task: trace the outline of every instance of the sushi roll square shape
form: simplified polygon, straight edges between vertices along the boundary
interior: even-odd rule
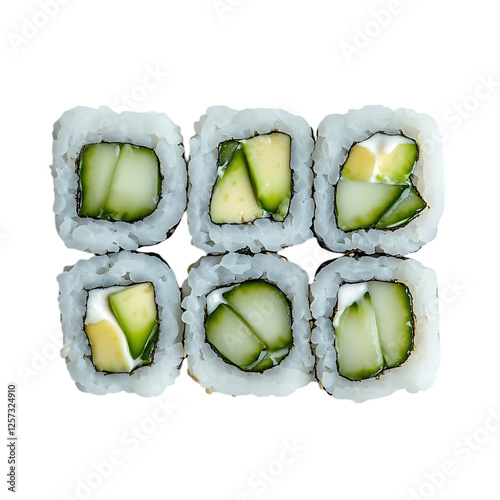
[[[173,384],[180,372],[180,368],[184,355],[182,342],[183,328],[180,316],[180,291],[173,272],[161,258],[152,254],[122,251],[79,261],[66,269],[58,278],[60,290],[59,299],[64,345],[62,353],[71,376],[80,390],[95,394],[114,393],[124,391],[144,396],[154,396],[162,393],[167,386]]]
[[[159,243],[171,235],[183,215],[186,205],[187,172],[180,129],[164,114],[153,112],[144,113],[130,112],[117,113],[104,106],[97,109],[78,107],[66,111],[54,125],[53,138],[53,163],[51,167],[54,183],[55,198],[54,207],[57,231],[68,247],[100,254],[117,251],[121,249],[134,250],[141,246]]]
[[[189,186],[188,191],[188,222],[193,244],[210,254],[247,249],[255,254],[263,250],[278,251],[287,246],[298,244],[312,237],[311,227],[314,208],[312,196],[312,152],[314,145],[312,130],[304,119],[281,110],[263,109],[247,109],[238,111],[221,106],[210,107],[195,125],[196,134],[190,141],[190,158],[188,166]]]
[[[315,205],[314,232],[320,244],[331,251],[344,253],[357,250],[368,254],[383,253],[394,255],[404,255],[417,250],[435,237],[438,223],[443,211],[444,186],[441,135],[438,125],[430,116],[407,109],[394,110],[381,106],[367,106],[361,109],[351,110],[344,115],[336,114],[325,117],[320,124],[314,154],[314,193]]]
[[[311,286],[311,311],[314,323],[312,342],[316,357],[316,376],[323,388],[335,398],[352,400],[359,402],[388,395],[403,388],[412,393],[432,387],[440,360],[437,285],[435,273],[414,260],[389,256],[344,256],[327,263],[319,269]]]
[[[310,348],[310,317],[308,297],[308,276],[300,267],[275,254],[242,255],[236,252],[223,255],[203,257],[193,265],[183,286],[182,317],[186,326],[185,343],[188,365],[188,372],[205,390],[233,395],[284,396],[309,383],[313,378],[314,359]],[[289,313],[290,330],[282,327]],[[258,326],[266,327],[263,332]]]

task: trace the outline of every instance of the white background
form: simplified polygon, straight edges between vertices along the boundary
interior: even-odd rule
[[[498,256],[491,235],[498,227],[500,79],[498,18],[492,2],[434,2],[430,0],[326,1],[257,0],[133,1],[24,0],[3,5],[2,30],[0,232],[2,361],[2,398],[5,402],[8,382],[17,383],[18,447],[17,498],[192,498],[217,499],[326,498],[415,499],[499,498],[500,412],[498,294]],[[446,163],[446,208],[436,239],[412,256],[437,272],[440,284],[442,361],[434,387],[419,394],[400,393],[362,404],[332,399],[314,383],[285,398],[208,396],[183,370],[175,385],[158,398],[146,399],[127,394],[98,397],[78,391],[58,354],[61,344],[56,277],[65,266],[90,255],[66,248],[56,233],[52,211],[51,136],[53,122],[67,109],[81,104],[96,107],[103,103],[119,110],[162,111],[181,126],[187,147],[195,122],[209,105],[282,108],[304,117],[315,130],[323,116],[370,104],[412,108],[432,115],[443,128]],[[172,266],[180,283],[185,279],[188,266],[203,254],[191,246],[185,219],[172,238],[155,248]],[[332,256],[311,242],[282,252],[312,274],[321,262]],[[2,491],[7,491],[7,447],[1,446]]]

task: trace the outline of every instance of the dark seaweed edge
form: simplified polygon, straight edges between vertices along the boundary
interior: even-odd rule
[[[273,213],[269,216],[262,216],[247,222],[238,222],[216,223],[212,220],[210,209],[211,201],[214,193],[215,187],[219,179],[217,175],[211,189],[211,194],[209,199],[209,203],[207,211],[212,224],[220,227],[228,225],[233,226],[238,226],[243,225],[250,226],[254,226],[254,220],[267,219],[274,223],[283,224],[290,213],[291,201],[296,192],[295,187],[294,174],[295,170],[292,166],[291,149],[291,144],[294,139],[290,133],[283,132],[278,129],[272,129],[271,131],[264,133],[259,133],[254,130],[254,135],[244,138],[237,139],[235,138],[228,138],[218,144],[217,149],[216,172],[226,164],[220,166],[220,159],[221,145],[227,142],[234,141],[238,142],[248,140],[261,135],[270,135],[274,133],[281,133],[288,136],[290,139],[290,159],[289,164],[291,172],[291,192],[287,212],[281,221],[273,219]],[[251,176],[250,178],[255,195],[255,188]]]
[[[75,161],[75,172],[78,177],[78,183],[76,195],[76,212],[79,218],[85,219],[102,220],[110,222],[123,222],[129,224],[133,224],[143,220],[155,212],[162,197],[162,186],[164,177],[159,158],[154,149],[146,146],[139,146],[136,144],[130,142],[106,141],[102,141],[95,143],[87,143],[82,146]],[[107,144],[130,145],[139,148],[147,149],[153,152],[155,156],[158,168],[160,189],[158,200],[153,210],[148,214],[140,218],[129,221],[118,219],[88,216],[80,214],[82,199],[82,186],[80,173],[81,169],[81,158],[85,148],[90,145],[103,144]]]
[[[149,363],[140,365],[136,367],[130,372],[112,372],[96,369],[92,359],[92,355],[84,355],[84,358],[89,359],[94,367],[96,373],[101,373],[105,375],[126,374],[133,375],[135,371],[145,367],[149,367],[155,365],[154,358],[158,345],[160,336],[162,332],[162,318],[158,318],[158,333],[150,354],[151,361]],[[126,252],[139,255],[146,255],[150,257],[156,258],[169,268],[173,274],[178,288],[180,292],[180,303],[182,303],[183,295],[182,290],[179,286],[173,270],[166,260],[160,255],[154,252],[143,252],[135,250],[126,250]],[[88,297],[88,293],[90,290],[108,288],[102,286],[88,289],[84,287],[82,289],[86,291],[87,297],[85,304],[85,313],[82,317],[82,331],[85,336],[91,353],[90,343],[85,331],[84,326],[86,316]],[[181,320],[181,325],[182,330],[179,332],[180,340],[184,351],[185,345],[185,323]],[[144,283],[148,282],[152,284],[154,289],[154,284],[150,281],[145,281],[137,282],[133,281],[127,276],[127,280],[131,282],[130,285],[115,285],[118,286],[131,286],[135,284]],[[104,254],[96,256],[110,256],[119,253],[124,250],[121,250],[117,252],[107,252]],[[69,272],[75,265],[71,265],[64,269],[64,272]],[[155,293],[155,301],[157,308],[157,317],[158,315],[158,304]],[[182,359],[178,366],[179,370],[183,362]]]
[[[336,354],[336,367],[338,375],[344,379],[354,383],[372,379],[379,380],[386,372],[402,366],[409,358],[412,353],[415,349],[415,329],[416,319],[413,304],[414,300],[408,286],[404,283],[395,279],[387,280],[381,280],[374,278],[369,280],[355,281],[342,280],[339,285],[339,291],[341,286],[347,284],[368,283],[372,281],[380,282],[395,283],[400,284],[405,287],[406,292],[410,299],[412,338],[411,346],[402,362],[396,366],[383,368],[374,375],[357,380],[351,379],[341,374],[339,370],[338,359],[338,353],[336,345],[336,338],[335,329],[332,325],[334,335],[333,344]],[[338,309],[338,300],[332,312],[332,313],[328,318],[333,326],[333,321]]]
[[[80,219],[91,219],[98,223],[101,221],[107,223],[121,223],[133,225],[137,222],[145,220],[153,214],[161,200],[163,192],[162,185],[160,187],[160,196],[155,210],[150,214],[134,221],[118,221],[109,219],[103,219],[87,216],[79,216],[79,210],[81,185],[80,181],[79,168],[81,154],[84,148],[88,144],[83,144],[78,155],[75,159],[75,170],[78,180],[75,192],[75,209],[76,216]],[[142,244],[136,240],[137,248],[150,247],[161,243],[171,237],[181,222],[183,216],[186,211],[188,200],[188,192],[189,186],[188,167],[189,159],[187,159],[183,142],[181,140],[177,145],[183,148],[182,158],[185,164],[186,176],[186,181],[184,190],[186,194],[186,205],[177,222],[170,227],[167,231],[164,239],[150,244]],[[152,150],[157,158],[160,172],[161,182],[163,184],[164,175],[161,162],[160,162],[155,150],[146,146],[138,146]],[[90,251],[94,255],[105,255],[117,252],[107,251],[99,253]],[[119,245],[119,250],[128,250]],[[129,144],[137,146],[132,143],[116,143],[121,144]],[[111,143],[107,141],[102,141],[99,143]],[[87,143],[90,144],[100,144],[98,143]]]
[[[90,342],[85,330],[85,322],[87,314],[89,294],[89,291],[110,288],[105,286],[98,286],[91,288],[82,288],[86,291],[85,312],[82,318],[83,332],[87,341],[91,354],[89,355],[84,355],[84,357],[90,360],[96,372],[106,375],[125,374],[131,375],[140,368],[154,365],[154,357],[161,331],[160,325],[161,323],[160,318],[158,318],[158,304],[155,293],[155,303],[157,311],[157,331],[156,338],[151,349],[149,357],[150,361],[137,366],[129,372],[124,371],[116,372],[105,370],[98,370],[94,364]],[[154,290],[154,284],[150,281],[142,281],[138,282],[128,279],[132,282],[127,285],[110,285],[113,286],[121,286],[125,287],[134,286],[138,284],[148,283],[152,285]],[[145,346],[145,348],[150,339],[149,337]]]
[[[413,168],[408,180],[408,187],[413,187],[425,205],[425,206],[416,213],[410,218],[402,223],[390,228],[378,228],[373,225],[363,227],[355,228],[345,231],[339,227],[338,223],[337,208],[336,204],[338,183],[341,178],[344,167],[349,158],[351,149],[356,145],[361,143],[369,139],[376,134],[379,133],[389,136],[396,136],[401,135],[411,140],[415,143],[417,150],[417,157],[415,161],[414,166],[418,163],[421,155],[420,151],[421,149],[420,143],[415,139],[407,135],[400,129],[398,134],[390,134],[380,130],[373,133],[361,141],[354,141],[351,145],[344,161],[339,170],[339,178],[336,184],[333,186],[334,190],[334,198],[335,202],[333,212],[335,222],[337,229],[338,229],[346,234],[353,233],[362,230],[368,231],[372,230],[385,231],[395,231],[404,227],[419,216],[425,209],[430,207],[419,191],[413,181]]]
[[[245,374],[262,374],[280,365],[289,355],[295,345],[295,342],[293,326],[293,298],[289,299],[288,295],[275,283],[267,279],[264,279],[262,276],[259,278],[247,280],[244,279],[231,284],[226,283],[217,285],[205,294],[205,297],[214,291],[222,288],[226,288],[232,286],[237,286],[247,282],[251,282],[256,281],[265,282],[275,287],[280,291],[287,301],[289,310],[291,323],[290,326],[292,333],[292,342],[289,347],[287,353],[277,364],[263,370],[259,371],[246,370],[224,357],[208,339],[205,325],[208,317],[206,305],[205,303],[203,314],[204,314],[203,320],[204,330],[204,340],[206,344],[208,344],[218,357],[227,364],[235,367]],[[288,260],[283,257],[279,256],[285,260]],[[250,254],[254,256],[258,254]]]

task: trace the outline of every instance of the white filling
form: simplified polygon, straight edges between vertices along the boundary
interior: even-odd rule
[[[224,299],[222,295],[227,292],[233,288],[238,285],[234,285],[232,286],[218,288],[214,290],[207,295],[207,305],[206,307],[207,311],[207,315],[209,315],[221,304],[228,304],[226,300]]]
[[[390,135],[378,132],[367,139],[358,143],[361,146],[369,150],[377,157],[383,154],[390,154],[398,146],[402,144],[414,144],[413,140],[402,135]]]
[[[85,320],[85,325],[98,323],[99,321],[106,320],[113,324],[117,329],[121,329],[111,309],[109,302],[109,295],[115,292],[125,289],[127,287],[121,286],[114,286],[106,288],[90,290],[88,293],[87,308]]]
[[[361,283],[355,283],[341,286],[338,293],[337,312],[334,319],[333,324],[334,327],[337,328],[339,324],[339,320],[344,310],[362,298],[368,290],[368,282],[363,282]]]

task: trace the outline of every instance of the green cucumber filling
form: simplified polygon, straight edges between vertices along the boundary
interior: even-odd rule
[[[390,135],[383,133],[376,133],[367,139],[352,146],[347,159],[341,170],[341,175],[336,187],[335,211],[338,227],[344,231],[373,228],[384,229],[397,228],[415,218],[427,206],[412,183],[412,173],[418,157],[418,148],[415,141],[403,135]]]
[[[94,366],[98,371],[115,372],[129,372],[138,367],[152,362],[153,349],[158,335],[158,325],[157,310],[153,285],[149,283],[140,283],[135,285],[125,286],[116,286],[91,290],[88,292],[87,307],[84,325],[84,329],[90,344]]]
[[[160,199],[161,179],[159,161],[154,151],[149,148],[120,143],[106,143],[86,144],[80,153],[79,166],[80,188],[79,215],[101,219],[118,221],[133,222],[150,215],[156,208]]]
[[[288,213],[292,189],[292,176],[290,164],[291,152],[291,139],[289,135],[279,132],[275,132],[268,134],[258,135],[248,139],[225,141],[219,145],[218,156],[218,178],[213,190],[210,206],[210,215],[213,222],[218,224],[229,223],[246,223],[262,217],[269,217],[277,221],[282,221]]]
[[[408,358],[413,346],[414,335],[412,301],[410,293],[404,284],[395,282],[370,281],[358,283],[344,284],[339,289],[337,306],[333,321],[335,333],[335,347],[337,354],[337,366],[339,374],[350,380],[356,381],[376,376],[384,370],[399,366]]]
[[[261,372],[278,364],[289,352],[292,346],[291,312],[289,304],[283,293],[275,286],[263,280],[251,280],[238,285],[216,289],[207,296],[207,316],[205,324],[207,340],[212,347],[225,361],[235,365],[245,371]]]

